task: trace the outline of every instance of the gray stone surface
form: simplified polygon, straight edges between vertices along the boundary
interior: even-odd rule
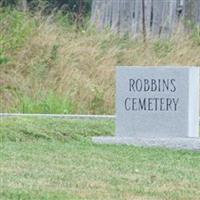
[[[129,137],[93,137],[92,139],[94,143],[101,144],[122,144],[139,146],[146,147],[162,147],[176,149],[180,149],[191,150],[200,151],[200,138],[147,138]]]
[[[199,68],[195,67],[117,67],[116,110],[116,137],[125,137],[132,138],[134,142],[134,137],[155,138],[173,138],[175,143],[177,137],[178,138],[199,137],[199,121],[198,123],[199,115]],[[187,140],[182,139],[189,142],[188,138]]]

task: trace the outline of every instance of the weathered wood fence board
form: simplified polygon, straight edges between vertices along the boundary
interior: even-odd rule
[[[177,30],[177,27],[183,22],[190,21],[190,23],[200,23],[200,0],[93,0],[92,11],[92,21],[96,24],[99,29],[103,29],[109,26],[113,31],[125,34],[130,33],[133,37],[137,37],[143,34],[148,37],[152,37],[156,36],[163,37],[167,37]]]

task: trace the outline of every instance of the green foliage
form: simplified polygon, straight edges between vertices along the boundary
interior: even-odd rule
[[[59,46],[60,45],[56,44],[54,45],[53,46],[51,52],[50,59],[54,61],[58,58],[58,52]]]
[[[14,112],[31,113],[44,113],[65,114],[74,113],[75,107],[75,105],[69,100],[63,96],[62,97],[57,94],[54,92],[41,92],[41,91],[36,94],[34,99],[30,97],[26,96],[22,96],[20,102],[15,109],[10,109]]]
[[[61,27],[66,28],[70,28],[74,25],[73,24],[72,20],[70,20],[70,14],[68,13],[64,14],[60,11],[58,11],[55,15],[56,23],[59,25],[61,25]]]
[[[168,40],[159,40],[155,42],[154,45],[153,49],[156,54],[159,58],[166,57],[173,49],[173,44]]]
[[[195,26],[195,28],[193,28],[192,34],[191,37],[192,35],[192,40],[193,40],[195,44],[200,45],[200,26]]]
[[[36,26],[36,21],[26,14],[25,13],[10,9],[1,9],[0,7],[0,31],[1,29],[0,38],[0,43],[1,47],[0,54],[2,55],[4,52],[21,47],[28,38],[29,38]]]
[[[95,87],[93,90],[94,96],[94,97],[91,102],[90,106],[90,110],[92,110],[92,112],[98,114],[102,114],[106,112],[104,107],[104,103],[103,92],[99,90],[99,89]]]
[[[12,117],[8,118],[1,119],[0,132],[0,142],[7,141],[29,141],[46,140],[63,142],[67,142],[71,140],[86,140],[83,138],[90,136],[111,135],[114,131],[114,121],[94,120],[71,120],[51,118],[43,118],[39,117],[31,118],[22,118]]]
[[[0,54],[0,65],[3,64],[7,64],[9,62],[9,58],[7,56],[3,55]]]
[[[60,10],[64,13],[66,14],[67,12],[78,13],[79,13],[81,10],[82,14],[86,15],[90,12],[91,8],[92,0],[27,0],[27,3],[28,5],[31,10],[34,10],[38,8],[42,8],[44,9],[46,13],[51,12],[51,11],[56,9]],[[12,7],[16,7],[20,2],[22,0],[2,0],[2,6],[8,7],[8,6]]]

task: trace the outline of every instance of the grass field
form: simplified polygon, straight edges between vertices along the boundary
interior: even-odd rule
[[[103,199],[135,200],[156,199],[165,199],[198,200],[200,195],[200,152],[170,150],[155,148],[140,148],[131,146],[119,145],[97,145],[91,143],[91,136],[98,135],[112,135],[114,132],[114,121],[70,120],[59,119],[29,118],[3,118],[0,123],[0,199],[26,200],[52,200],[56,199],[63,200],[86,199],[90,200]]]

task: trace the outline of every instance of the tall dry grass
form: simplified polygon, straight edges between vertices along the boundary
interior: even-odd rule
[[[34,101],[40,97],[41,93],[46,93],[49,91],[54,91],[56,95],[60,96],[64,99],[70,100],[74,106],[73,112],[84,113],[111,114],[115,112],[114,103],[115,105],[115,66],[121,65],[130,66],[128,65],[149,66],[172,65],[200,65],[200,38],[198,34],[194,35],[185,34],[175,34],[171,39],[163,40],[150,40],[145,43],[139,40],[134,40],[126,36],[119,36],[108,30],[102,32],[98,32],[89,24],[80,30],[76,30],[75,26],[63,26],[58,23],[53,16],[44,19],[40,16],[34,16],[37,25],[20,47],[6,51],[6,55],[12,58],[10,62],[1,65],[1,76],[0,74],[1,88],[0,92],[1,100],[1,111],[9,111],[14,107],[16,112],[23,96],[28,96]]]

